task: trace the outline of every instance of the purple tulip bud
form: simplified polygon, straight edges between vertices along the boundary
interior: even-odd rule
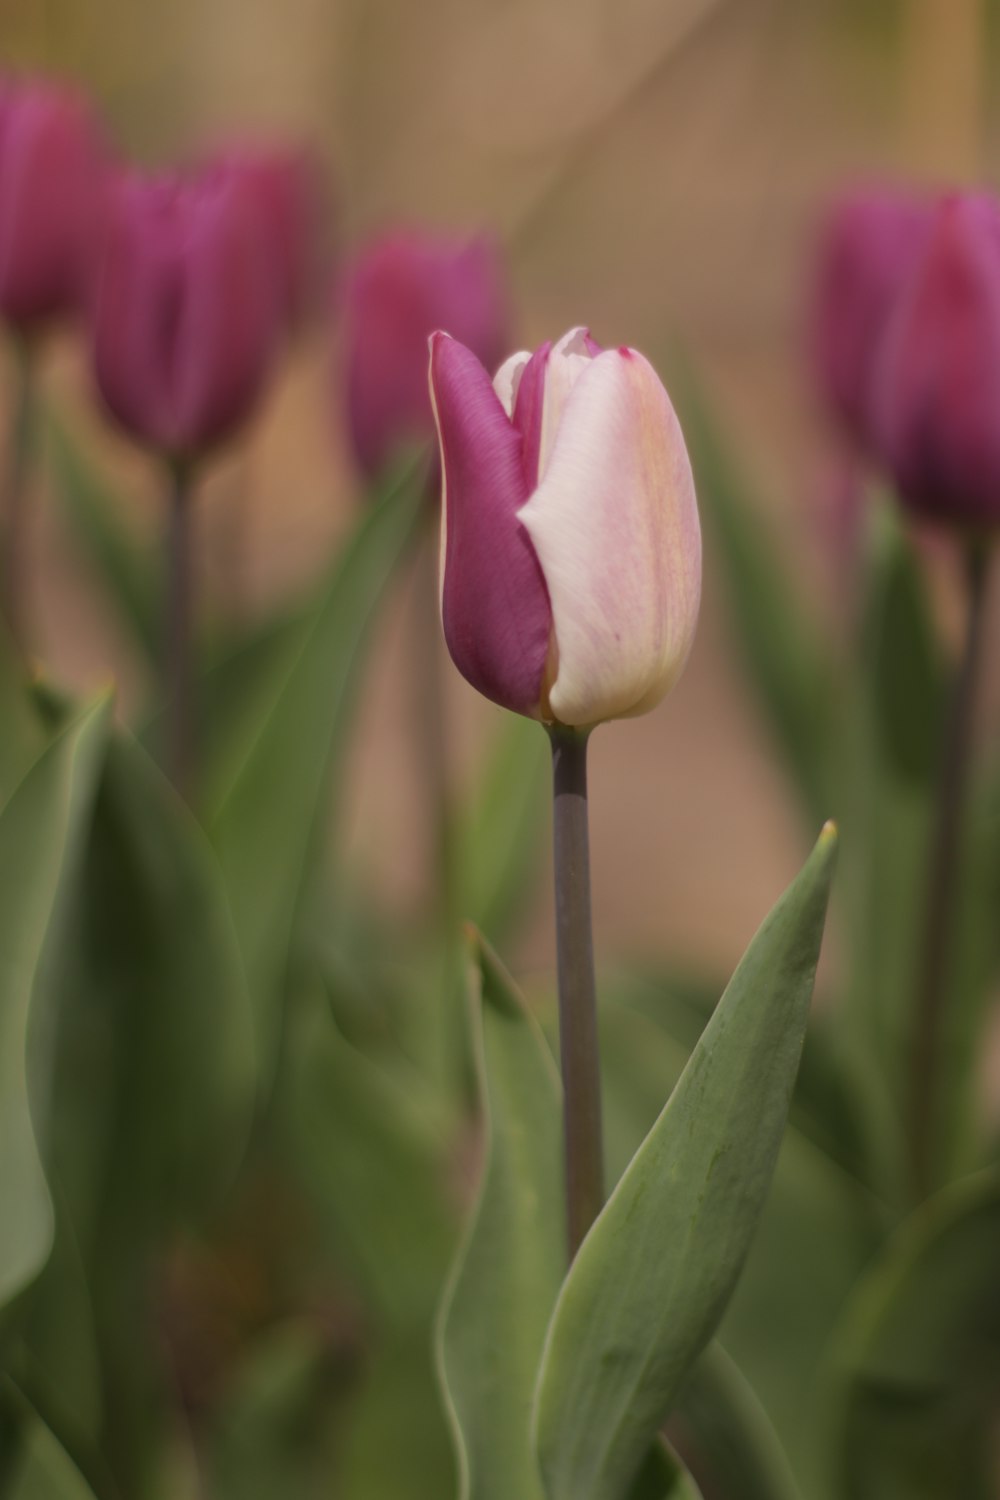
[[[930,231],[911,279],[893,313],[878,366],[877,424],[881,455],[906,505],[925,518],[975,527],[1000,523],[1000,202],[986,193],[948,195],[936,206]]]
[[[36,79],[23,82],[0,82],[0,313],[9,323],[25,331],[44,321],[79,311],[85,299],[97,256],[104,215],[107,162],[102,134],[89,102],[74,89],[48,80]]]
[[[679,424],[666,392],[649,363],[631,348],[602,351],[585,330],[575,328],[556,344],[508,358],[492,381],[472,352],[441,332],[432,336],[430,377],[443,471],[442,540],[442,615],[446,639],[457,668],[485,697],[522,714],[577,727],[646,712],[658,703],[680,675],[694,637],[700,595],[701,538],[691,469]]]
[[[233,174],[245,182],[255,197],[274,258],[276,274],[281,285],[282,305],[289,325],[298,324],[315,304],[320,278],[320,265],[325,215],[325,201],[317,163],[306,150],[240,143],[228,146],[213,158],[215,169],[224,174]]]
[[[373,243],[359,256],[348,278],[346,301],[347,402],[350,433],[359,468],[370,478],[376,477],[403,445],[432,440],[434,427],[427,387],[427,338],[437,328],[446,327],[491,369],[498,361],[507,342],[508,314],[503,272],[497,247],[485,236],[462,242],[414,232],[398,232]]]
[[[811,327],[812,356],[821,391],[849,435],[861,451],[871,452],[873,445],[873,375],[882,338],[895,301],[914,264],[930,222],[931,204],[899,190],[871,188],[850,193],[836,203],[827,221],[821,241],[813,297]]]
[[[185,459],[220,442],[252,414],[272,366],[282,328],[281,292],[268,245],[260,232],[259,206],[247,184],[233,175],[211,171],[191,178],[125,176],[114,196],[94,315],[93,358],[98,387],[111,411],[131,434],[169,456]]]

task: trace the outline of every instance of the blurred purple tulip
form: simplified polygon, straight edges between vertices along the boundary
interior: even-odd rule
[[[346,328],[347,404],[350,435],[359,466],[367,477],[375,478],[404,444],[432,440],[434,425],[427,380],[427,339],[437,329],[444,329],[465,345],[491,370],[507,348],[508,306],[503,269],[497,246],[485,236],[463,241],[416,231],[398,231],[370,244],[358,257],[348,277],[346,296]]]
[[[876,427],[881,458],[896,483],[904,503],[925,518],[976,528],[1000,523],[1000,201],[985,192],[948,195],[938,203],[913,273],[893,312],[877,365]]]
[[[307,150],[236,142],[215,153],[212,163],[220,173],[233,175],[244,182],[256,198],[265,231],[272,246],[282,291],[282,305],[289,325],[298,324],[315,304],[319,285],[325,223],[325,202],[318,164]]]
[[[238,175],[210,170],[189,178],[124,176],[115,190],[93,318],[93,360],[98,386],[110,410],[131,434],[170,457],[187,459],[223,441],[251,415],[273,365],[283,326],[283,292],[266,236],[261,233],[259,206],[253,190]]]
[[[832,207],[821,236],[811,310],[810,340],[812,358],[821,392],[859,451],[871,453],[873,445],[873,376],[883,335],[896,299],[914,265],[927,232],[931,214],[931,203],[901,189],[867,188],[847,193]]]
[[[38,78],[0,81],[0,315],[24,332],[47,320],[76,313],[84,303],[97,258],[104,217],[107,157],[102,131],[89,101],[74,88],[51,80]]]

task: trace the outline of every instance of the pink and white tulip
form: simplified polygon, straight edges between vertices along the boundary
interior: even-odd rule
[[[440,331],[431,337],[430,380],[442,462],[441,608],[446,639],[456,666],[475,688],[502,706],[542,720],[585,729],[607,719],[637,715],[654,707],[677,681],[692,645],[700,598],[701,537],[692,473],[679,423],[666,391],[649,362],[632,348],[601,350],[584,329],[574,329],[553,345],[513,355],[492,379],[470,350]]]

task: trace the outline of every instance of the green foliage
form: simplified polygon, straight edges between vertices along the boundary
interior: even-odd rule
[[[826,830],[805,869],[772,913],[750,947],[659,1119],[630,1164],[574,1261],[553,1314],[538,1388],[537,1439],[549,1500],[616,1500],[628,1483],[724,1312],[749,1246],[773,1172],[800,1054],[825,916],[836,838]]]

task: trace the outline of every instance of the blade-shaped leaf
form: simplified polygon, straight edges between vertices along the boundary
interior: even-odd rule
[[[310,855],[320,831],[332,769],[346,741],[370,630],[386,585],[415,530],[423,497],[409,470],[406,478],[363,516],[352,539],[338,561],[323,604],[267,716],[260,725],[210,825],[227,881],[256,1011],[260,1054],[265,1075],[272,1064],[278,1031],[279,1000]]]
[[[756,935],[665,1108],[578,1252],[553,1313],[539,1380],[536,1409],[537,1443],[549,1500],[620,1500],[696,1360],[712,1336],[736,1283],[768,1191],[785,1124],[802,1045],[824,923],[836,843],[835,831],[827,826],[805,867]]]
[[[703,520],[714,538],[739,647],[771,732],[793,775],[805,811],[813,825],[836,812],[835,787],[836,662],[802,599],[796,596],[788,570],[778,563],[779,550],[766,533],[759,504],[749,495],[726,452],[724,442],[688,362],[677,360],[676,392],[694,470]]]
[[[500,942],[530,898],[540,863],[538,858],[540,833],[544,825],[550,766],[549,744],[536,723],[516,715],[506,715],[482,782],[460,830],[459,867],[463,917],[484,932],[491,942]]]
[[[110,601],[133,641],[139,646],[149,663],[155,663],[161,655],[160,583],[151,558],[129,533],[121,518],[127,508],[112,496],[64,425],[53,418],[48,424],[48,455],[54,475],[56,489],[73,530],[103,586],[105,597]]]
[[[5,1500],[95,1500],[95,1492],[76,1463],[51,1430],[41,1419],[14,1383],[7,1376],[0,1376],[0,1485]]]
[[[839,1492],[863,1500],[992,1500],[996,1493],[995,1419],[1000,1390],[1000,1304],[997,1293],[997,1269],[1000,1264],[1000,1175],[993,1171],[962,1180],[928,1202],[899,1228],[859,1282],[833,1358],[834,1381],[829,1395],[836,1418],[838,1445],[835,1463]]]
[[[41,1068],[30,1098],[26,1052],[30,1015],[46,982],[46,962],[60,937],[70,890],[78,872],[108,732],[111,705],[106,697],[76,720],[44,752],[0,813],[0,1173],[4,1204],[0,1220],[0,1305],[4,1304],[38,1273],[50,1251],[54,1226],[53,1211],[40,1154],[35,1116],[45,1108],[46,1070]]]
[[[696,1472],[710,1481],[711,1492],[725,1495],[728,1500],[798,1500],[798,1491],[788,1460],[753,1390],[720,1344],[714,1340],[701,1356],[677,1402],[670,1430],[690,1462],[697,1455]]]
[[[0,623],[0,745],[0,808],[4,805],[11,793],[40,754],[45,742],[43,727],[32,703],[30,690],[25,680],[24,667],[9,636]]]
[[[562,1168],[562,1089],[547,1043],[504,970],[486,945],[477,944],[473,967],[473,1028],[486,1135],[483,1171],[475,1211],[452,1274],[439,1325],[439,1367],[458,1452],[461,1500],[545,1500],[530,1436],[532,1395],[546,1330],[565,1270],[565,1219]]]

